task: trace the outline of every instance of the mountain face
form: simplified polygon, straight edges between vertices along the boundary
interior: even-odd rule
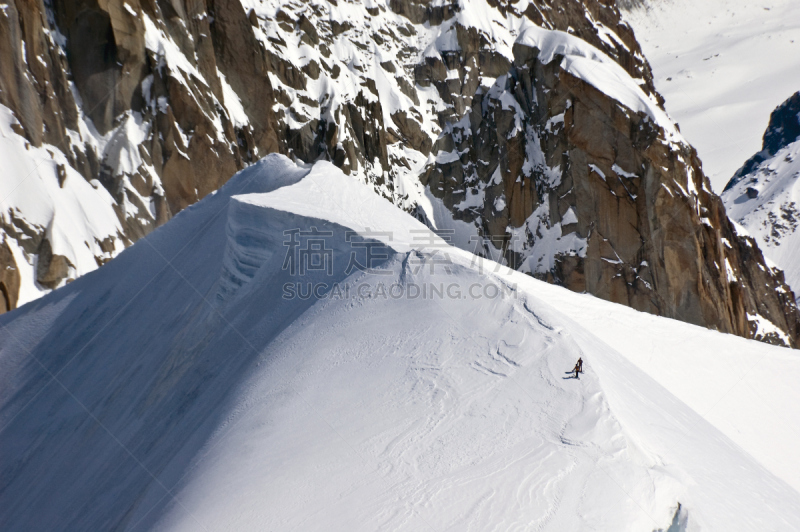
[[[794,43],[800,42],[800,23],[796,0],[707,0],[649,0],[619,3],[624,20],[630,24],[654,73],[654,83],[666,101],[666,108],[672,119],[680,123],[681,131],[698,153],[703,163],[703,169],[716,193],[721,194],[726,184],[748,156],[760,150],[764,129],[772,109],[800,87],[800,55],[794,49]]]
[[[800,366],[786,350],[648,315],[544,283],[507,268],[494,269],[467,252],[451,247],[413,218],[324,160],[302,167],[275,153],[237,174],[215,194],[182,211],[171,223],[144,238],[106,266],[14,312],[0,316],[0,428],[0,521],[7,530],[292,530],[315,531],[392,530],[511,530],[708,531],[797,530],[800,526],[800,494],[784,481],[793,462],[736,426],[742,415],[756,412],[791,443],[797,393],[792,376]],[[651,359],[674,362],[672,355],[687,359],[681,382],[700,378],[690,407],[622,354],[632,342]],[[774,395],[741,403],[743,387],[730,387],[758,356],[760,378],[771,374]],[[322,237],[327,264],[304,272],[281,266]],[[591,333],[595,313],[631,334],[614,334],[609,344]],[[780,462],[772,474],[745,450],[754,444]],[[764,401],[787,402],[776,417],[764,416]],[[580,356],[586,362],[580,380],[565,374]],[[375,262],[367,261],[366,247],[354,246],[353,234],[372,246]],[[287,231],[298,235],[298,250],[285,246]],[[736,436],[731,440],[707,420],[714,419]],[[309,296],[285,297],[287,284]],[[445,268],[434,251],[444,249],[450,258]],[[369,269],[348,271],[352,258]],[[446,285],[438,297],[429,290]]]
[[[792,96],[774,110],[763,138],[762,150],[749,159],[729,181],[722,196],[731,217],[743,226],[755,239],[768,258],[775,262],[785,273],[787,282],[796,293],[800,293],[800,233],[797,229],[800,224],[800,126],[800,91]]]
[[[4,271],[5,308],[11,308],[92,269],[181,210],[219,188],[237,170],[276,150],[301,161],[328,160],[433,228],[452,243],[535,276],[641,310],[744,336],[794,345],[800,333],[800,314],[779,273],[768,267],[754,242],[737,233],[707,182],[696,155],[665,114],[649,68],[629,26],[621,21],[615,2],[593,0],[515,3],[490,0],[287,3],[275,1],[113,1],[11,3],[0,13],[3,41],[0,51],[0,102],[10,110],[3,133],[26,172],[20,188],[8,185],[2,214]],[[103,212],[102,222],[84,223],[86,217],[61,215],[65,202],[73,212]],[[40,213],[31,197],[47,197],[49,208]]]

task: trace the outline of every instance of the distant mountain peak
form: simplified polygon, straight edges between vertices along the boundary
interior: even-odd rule
[[[729,216],[743,226],[756,240],[768,258],[785,272],[786,280],[796,294],[800,292],[800,194],[800,91],[777,107],[771,115],[769,125],[764,135],[763,148],[743,165],[730,180],[722,196]]]
[[[725,191],[731,189],[745,176],[752,173],[765,161],[771,158],[782,149],[800,139],[800,90],[775,109],[771,114],[769,123],[763,137],[762,150],[749,159],[734,175],[725,187]]]

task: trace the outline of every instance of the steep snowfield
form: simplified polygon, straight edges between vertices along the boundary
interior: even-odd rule
[[[785,273],[787,282],[796,294],[800,293],[800,231],[797,230],[800,223],[800,196],[800,139],[781,149],[770,158],[760,164],[753,173],[746,176],[725,192],[723,196],[729,216],[741,224],[756,240],[766,256],[776,263]]]
[[[800,405],[797,400],[797,383],[800,378],[800,358],[796,351],[779,348],[636,311],[630,308],[614,305],[585,294],[575,294],[544,283],[531,283],[530,291],[575,321],[617,351],[703,417],[773,473],[800,492],[800,461],[794,457],[800,436]]]
[[[715,191],[721,192],[728,180],[749,156],[759,150],[761,138],[772,110],[800,87],[800,3],[793,0],[647,0],[644,5],[622,13],[632,27],[653,70],[655,85],[666,100],[666,109],[679,124],[686,139],[696,148]]]
[[[446,246],[420,224],[326,162],[300,169],[281,156],[269,156],[96,272],[0,319],[0,520],[7,529],[322,530],[770,530],[800,530],[800,493],[800,473],[789,445],[800,417],[792,376],[800,374],[799,358],[789,351],[650,316],[551,286]],[[739,412],[743,384],[762,385],[769,376],[777,381],[758,390],[761,401]],[[587,363],[580,381],[565,374],[580,355]],[[346,271],[354,260],[375,271]],[[780,416],[772,418],[767,410],[780,404]],[[308,283],[321,297],[306,297]],[[303,250],[326,250],[315,259]],[[308,270],[298,276],[295,259]],[[287,285],[299,295],[286,299]]]

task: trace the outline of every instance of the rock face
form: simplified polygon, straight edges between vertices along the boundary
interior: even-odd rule
[[[32,249],[19,235],[46,242],[44,234],[50,224],[60,225],[61,232],[68,235],[74,230],[57,212],[65,209],[62,198],[55,201],[48,219],[31,222],[30,201],[12,199],[15,175],[3,175],[6,186],[0,225],[17,258],[29,262],[31,291],[52,289],[102,263],[185,207],[217,189],[235,172],[266,153],[279,150],[274,122],[268,66],[241,5],[234,2],[210,2],[102,1],[72,2],[10,2],[0,12],[0,103],[14,112],[8,127],[26,139],[25,149],[41,148],[64,161],[56,173],[60,188],[75,189],[75,183],[66,176],[74,174],[105,188],[119,224],[97,229],[93,238],[66,242],[65,248],[89,247],[97,264],[81,265],[75,256],[54,255],[50,247]],[[96,207],[80,197],[66,210],[91,211]],[[33,171],[39,167],[36,155],[31,155]],[[241,108],[245,106],[253,120]]]
[[[0,313],[4,313],[15,308],[16,308],[21,280],[13,254],[6,242],[0,243],[0,264],[5,265],[0,272]]]
[[[735,231],[719,198],[712,193],[695,153],[668,125],[658,125],[648,113],[634,112],[568,71],[556,54],[542,58],[547,36],[537,41],[539,47],[516,43],[510,70],[474,102],[469,118],[450,127],[437,142],[453,156],[443,157],[421,178],[457,217],[481,227],[481,236],[490,238],[510,266],[557,283],[642,310],[733,333],[789,345],[797,336],[797,308],[780,272],[769,269],[754,242]],[[767,287],[771,295],[764,297],[758,287]],[[498,255],[484,243],[488,255]],[[573,54],[581,55],[580,42]]]
[[[772,113],[768,127],[764,135],[762,150],[749,159],[735,174],[727,185],[722,196],[731,217],[743,226],[750,233],[767,256],[785,272],[787,282],[796,294],[800,292],[800,214],[800,126],[800,91],[783,103]]]
[[[763,137],[762,150],[750,158],[734,175],[725,187],[725,192],[732,189],[756,171],[766,161],[775,157],[777,153],[800,139],[800,92],[797,92],[775,109],[771,114],[769,123]]]
[[[647,64],[629,26],[623,23],[613,0],[507,2],[495,0],[346,2],[305,3],[216,1],[111,0],[48,4],[15,0],[0,15],[3,30],[0,45],[0,102],[14,112],[13,128],[34,146],[62,151],[70,168],[108,191],[120,226],[97,252],[104,260],[218,187],[237,170],[269,152],[278,151],[304,161],[327,159],[462,246],[541,278],[637,308],[748,337],[761,337],[794,345],[800,331],[798,311],[779,274],[766,266],[756,245],[736,233],[719,199],[711,192],[696,156],[664,113]],[[56,286],[80,271],[72,257],[39,249],[14,256],[44,255],[35,268],[39,286]],[[768,337],[760,323],[770,323],[777,332]],[[11,226],[11,214],[3,213],[5,226]]]

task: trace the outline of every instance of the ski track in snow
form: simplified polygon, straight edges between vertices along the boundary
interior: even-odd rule
[[[101,269],[0,319],[0,421],[0,495],[0,520],[12,529],[245,530],[615,530],[647,531],[669,527],[679,501],[689,513],[689,530],[780,530],[800,528],[800,495],[784,481],[798,485],[800,471],[777,466],[764,457],[779,450],[785,460],[800,408],[791,402],[779,421],[763,417],[741,438],[736,431],[764,411],[755,403],[739,415],[742,379],[752,384],[754,356],[769,377],[800,368],[793,352],[644,314],[551,286],[517,272],[481,273],[468,253],[450,248],[451,274],[434,271],[411,232],[425,227],[328,163],[299,168],[277,154],[238,174],[216,194],[188,209]],[[308,271],[301,281],[376,286],[452,282],[466,295],[470,286],[516,286],[510,297],[282,299],[282,285],[298,279],[283,269],[285,229],[330,230],[335,272]],[[344,237],[351,229],[373,240],[387,253],[376,274],[340,272],[353,249]],[[768,402],[797,398],[789,379],[763,388]],[[579,356],[586,362],[580,381],[566,375]],[[53,382],[29,353],[59,378],[69,394]],[[369,234],[366,229],[392,232],[392,236]],[[85,405],[104,430],[72,399]]]

